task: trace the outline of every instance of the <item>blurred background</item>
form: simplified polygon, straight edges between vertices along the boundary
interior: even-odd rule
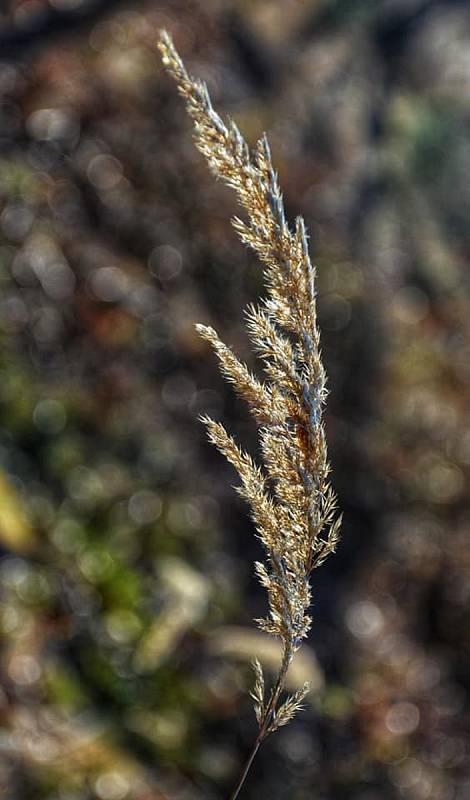
[[[228,220],[236,210],[233,196],[212,178],[192,143],[190,124],[174,86],[163,72],[155,46],[158,28],[168,27],[192,72],[207,81],[217,109],[234,117],[250,142],[267,131],[279,171],[289,217],[304,213],[318,270],[319,311],[330,391],[326,422],[335,484],[345,519],[340,551],[314,574],[313,629],[290,674],[292,688],[309,679],[314,686],[305,711],[262,746],[243,794],[247,800],[466,800],[470,795],[468,686],[469,682],[470,512],[470,15],[467,0],[4,0],[0,14],[0,630],[0,797],[11,800],[225,800],[257,731],[250,700],[251,660],[256,653],[272,677],[279,651],[251,622],[264,613],[266,600],[253,575],[253,562],[261,553],[245,508],[232,489],[236,474],[208,444],[198,414],[219,417],[252,453],[257,451],[254,425],[218,373],[215,359],[194,332],[194,322],[210,323],[254,367],[242,322],[244,306],[263,292],[260,266],[238,242]]]

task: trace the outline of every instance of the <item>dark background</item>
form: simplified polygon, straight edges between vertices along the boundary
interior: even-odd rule
[[[8,800],[224,800],[257,733],[250,702],[251,660],[256,653],[272,677],[279,651],[251,622],[265,611],[266,599],[253,577],[253,562],[261,553],[245,508],[232,489],[236,475],[207,444],[198,414],[218,417],[255,453],[257,436],[248,415],[219,376],[214,358],[194,332],[194,322],[210,323],[253,366],[242,323],[244,307],[263,292],[260,266],[239,244],[228,220],[236,210],[232,194],[214,181],[192,143],[189,120],[155,50],[157,30],[168,28],[192,72],[207,81],[217,109],[234,117],[250,142],[268,132],[290,217],[304,213],[318,270],[319,311],[330,392],[326,419],[334,479],[345,521],[339,552],[314,574],[314,625],[292,671],[291,686],[313,681],[306,710],[263,745],[243,794],[247,800],[466,800],[470,795],[468,718],[470,463],[470,12],[468,3],[432,0],[215,0],[185,1],[15,0],[0,10],[0,497],[1,591],[0,794]]]

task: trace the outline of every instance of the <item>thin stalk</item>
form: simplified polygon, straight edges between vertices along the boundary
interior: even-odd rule
[[[261,743],[267,735],[269,726],[272,720],[272,716],[281,692],[283,688],[286,675],[293,654],[290,642],[286,647],[277,680],[272,693],[261,722],[259,731],[238,783],[229,800],[236,800],[241,790]]]
[[[230,800],[236,800],[244,783],[257,752],[261,743],[261,739],[259,735],[258,735],[251,752],[249,757],[244,768],[237,786],[234,791],[230,796]]]

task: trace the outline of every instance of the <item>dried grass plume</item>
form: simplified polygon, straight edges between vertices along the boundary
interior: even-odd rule
[[[260,662],[254,661],[255,683],[252,693],[259,730],[252,753],[232,799],[237,796],[262,739],[292,719],[308,691],[308,685],[282,702],[281,695],[289,663],[309,631],[311,621],[308,611],[311,601],[310,576],[337,544],[341,518],[336,511],[336,498],[329,482],[329,467],[322,415],[327,394],[316,312],[315,271],[311,263],[304,220],[298,217],[292,230],[286,220],[283,201],[266,136],[262,136],[251,151],[233,120],[224,121],[213,108],[205,84],[190,77],[168,34],[162,31],[158,44],[166,69],[175,80],[194,123],[194,142],[206,159],[213,173],[234,189],[246,217],[232,220],[241,241],[252,249],[263,264],[267,297],[258,305],[247,309],[247,329],[254,349],[262,363],[266,380],[259,381],[210,327],[197,325],[198,332],[211,344],[219,360],[222,373],[248,405],[258,425],[263,466],[257,465],[249,454],[243,451],[220,423],[204,417],[210,439],[236,469],[242,481],[238,491],[248,503],[266,558],[254,565],[260,582],[267,592],[269,609],[266,617],[256,621],[263,630],[281,640],[284,652],[275,685],[267,692]]]

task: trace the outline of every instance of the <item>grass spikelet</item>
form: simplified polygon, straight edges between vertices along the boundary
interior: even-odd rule
[[[231,800],[237,798],[256,753],[265,737],[290,721],[301,708],[308,689],[307,685],[282,703],[281,698],[288,667],[310,628],[311,574],[336,547],[342,517],[337,515],[335,495],[327,479],[330,471],[322,415],[327,394],[316,311],[315,272],[310,260],[307,235],[303,219],[298,217],[292,230],[286,220],[283,201],[266,136],[262,136],[251,151],[233,120],[225,122],[213,108],[206,86],[189,75],[168,34],[162,31],[158,44],[164,65],[176,82],[194,124],[194,141],[214,174],[234,190],[246,217],[231,220],[240,240],[254,251],[263,265],[267,296],[260,307],[250,307],[247,312],[247,328],[254,350],[263,364],[266,380],[260,382],[220,339],[214,329],[198,325],[199,334],[209,341],[219,360],[222,373],[249,406],[259,427],[263,467],[256,465],[251,457],[242,451],[220,423],[204,417],[210,439],[236,469],[241,479],[240,493],[249,504],[258,535],[265,550],[265,562],[257,562],[255,571],[268,596],[268,615],[257,624],[282,642],[283,654],[277,678],[266,700],[263,675],[259,661],[254,661],[255,683],[252,693],[259,729],[255,744]]]

